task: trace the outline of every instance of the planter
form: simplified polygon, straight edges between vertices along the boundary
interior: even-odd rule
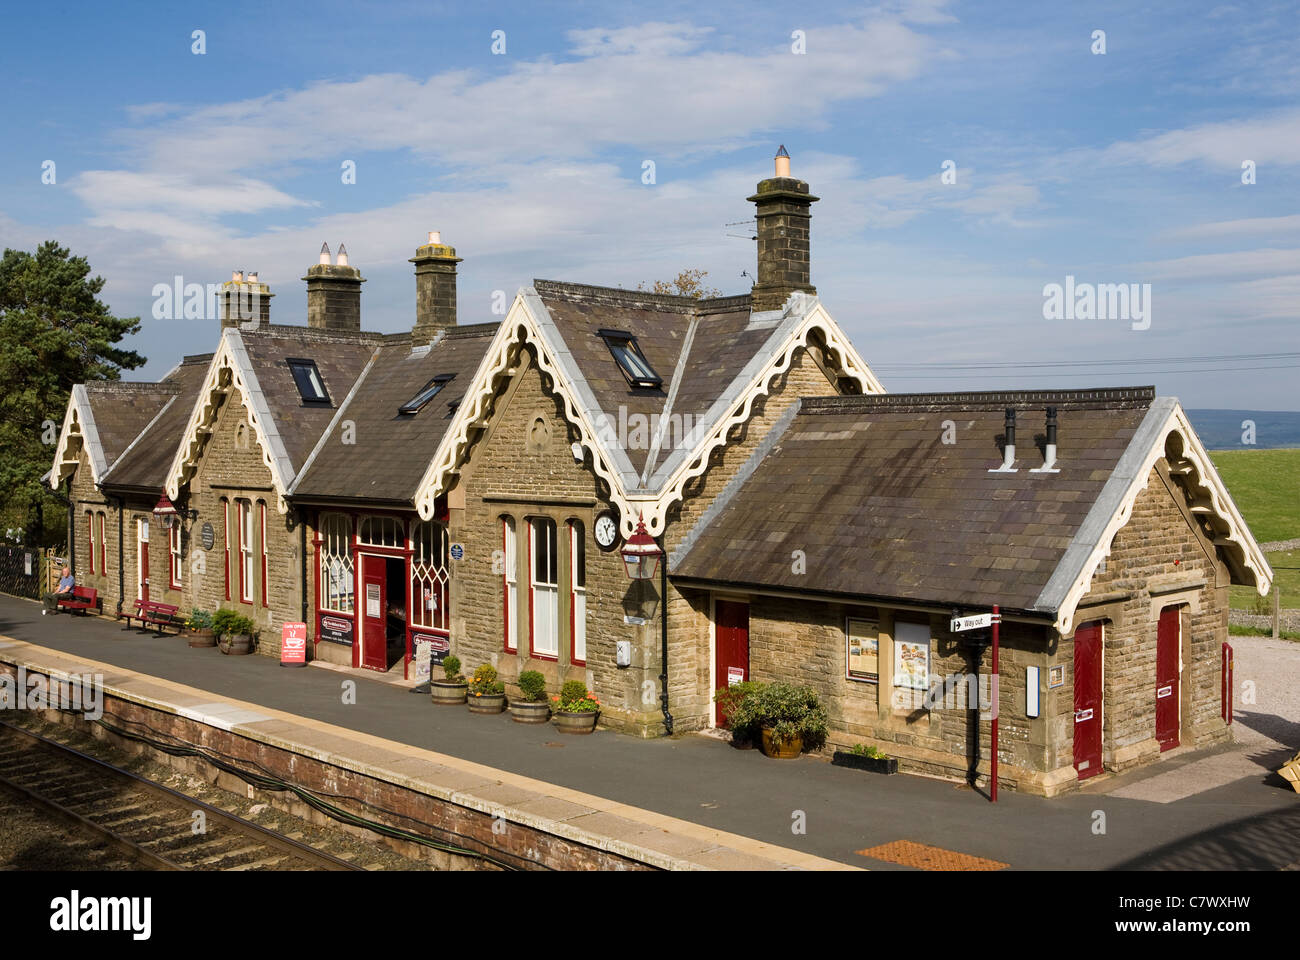
[[[762,727],[762,751],[766,756],[781,759],[791,759],[798,758],[802,752],[802,739],[798,738],[779,745],[772,741],[772,727]]]
[[[589,734],[593,732],[599,715],[598,711],[578,712],[556,711],[553,715],[554,724],[560,733],[573,734]]]
[[[546,701],[539,701],[511,700],[509,704],[510,712],[514,721],[519,723],[536,724],[546,723],[550,716],[550,707]]]
[[[468,682],[449,682],[445,680],[433,680],[430,684],[432,702],[436,705],[458,705],[463,704],[467,701]]]
[[[240,634],[229,634],[220,637],[217,644],[223,654],[230,655],[246,655],[252,652],[253,641],[251,636]]]
[[[188,638],[188,645],[192,648],[212,647],[216,645],[217,641],[212,629],[191,629]]]
[[[898,759],[892,757],[876,758],[854,754],[850,752],[836,750],[833,755],[832,760],[833,765],[846,767],[889,775],[898,773]]]
[[[471,713],[488,715],[499,714],[505,710],[505,693],[495,695],[468,696],[466,702]]]

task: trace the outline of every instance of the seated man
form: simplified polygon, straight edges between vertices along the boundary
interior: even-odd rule
[[[73,589],[75,585],[75,580],[69,567],[63,566],[57,591],[44,593],[42,615],[58,612],[58,601],[63,598],[70,598],[73,594]]]

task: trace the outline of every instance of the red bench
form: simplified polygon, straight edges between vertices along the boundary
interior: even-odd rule
[[[126,629],[130,628],[133,620],[140,621],[140,630],[145,631],[150,623],[158,628],[157,635],[161,637],[163,628],[173,628],[180,632],[184,627],[185,620],[177,616],[178,606],[154,601],[136,600],[134,612],[124,612],[119,614],[119,618],[126,618]]]
[[[75,611],[99,610],[101,603],[96,589],[74,585],[70,596],[57,597],[57,608],[62,609],[67,609]]]

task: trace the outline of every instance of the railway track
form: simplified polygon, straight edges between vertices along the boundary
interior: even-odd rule
[[[221,809],[117,767],[68,746],[0,720],[0,790],[61,819],[110,846],[120,856],[138,868],[150,870],[360,870],[365,868],[270,830]]]

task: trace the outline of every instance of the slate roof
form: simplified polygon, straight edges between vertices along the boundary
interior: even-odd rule
[[[153,416],[133,434],[120,458],[100,481],[102,486],[115,489],[142,489],[160,492],[175,449],[180,440],[207,372],[212,354],[187,357],[159,383],[150,385],[162,400]]]
[[[461,401],[498,329],[497,322],[452,328],[435,341],[429,349],[413,349],[409,337],[392,337],[382,344],[342,405],[342,411],[320,440],[290,492],[295,500],[365,501],[407,504],[413,501],[418,486],[453,416],[452,404]],[[411,399],[437,375],[455,375],[424,408],[414,414],[400,414],[399,407]],[[342,443],[343,420],[351,421],[353,444]]]
[[[810,399],[791,410],[711,509],[702,516],[670,560],[670,573],[677,578],[871,598],[892,598],[931,603],[985,605],[994,601],[1009,609],[1042,610],[1039,599],[1156,401],[1153,387],[1052,392],[875,395]],[[1058,408],[1058,474],[1033,474],[1029,468],[1041,466],[1046,406]],[[1000,462],[1005,408],[1017,409],[1017,473],[990,473]],[[953,421],[956,443],[944,444],[945,421]],[[806,554],[806,570],[796,573],[795,550]]]
[[[130,444],[176,393],[176,386],[165,380],[159,383],[120,381],[91,381],[84,385],[87,399],[102,452],[104,467],[110,470]]]

